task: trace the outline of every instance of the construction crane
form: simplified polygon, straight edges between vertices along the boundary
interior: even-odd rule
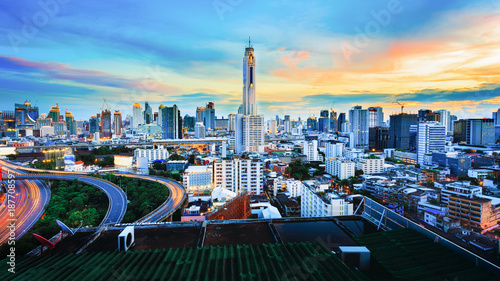
[[[405,103],[402,103],[398,100],[392,103],[395,103],[401,106],[401,114],[403,114],[403,110],[404,110]]]
[[[107,102],[106,99],[106,97],[103,97],[103,104],[101,108],[101,111],[109,110],[110,112],[111,108]]]

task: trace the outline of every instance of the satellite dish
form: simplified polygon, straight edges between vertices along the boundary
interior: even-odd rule
[[[68,234],[68,235],[72,236],[74,233],[73,229],[72,229],[67,226],[62,222],[58,220],[56,220],[56,222],[62,230],[63,232]]]
[[[32,234],[34,238],[38,240],[42,245],[42,247],[45,246],[51,249],[53,249],[55,246],[56,245],[45,238],[37,234]]]

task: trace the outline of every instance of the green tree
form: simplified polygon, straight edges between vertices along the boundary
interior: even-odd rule
[[[178,154],[174,153],[168,157],[170,158],[168,159],[173,160],[184,160],[186,159],[182,156]]]
[[[358,176],[364,175],[364,171],[362,170],[356,170],[355,173],[355,177],[360,177]]]

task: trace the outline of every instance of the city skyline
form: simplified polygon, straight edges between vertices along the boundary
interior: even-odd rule
[[[183,3],[147,5],[132,3],[105,15],[97,8],[103,3],[90,1],[84,4],[72,2],[44,8],[36,3],[14,3],[2,6],[5,20],[2,29],[6,34],[0,46],[0,68],[3,73],[0,89],[5,106],[28,99],[45,113],[56,103],[72,112],[77,120],[86,120],[99,109],[102,97],[106,97],[112,109],[121,111],[124,116],[132,114],[132,103],[149,101],[154,111],[161,104],[178,106],[182,113],[194,116],[196,108],[214,100],[218,118],[237,111],[241,101],[241,50],[250,34],[259,61],[257,97],[259,112],[269,119],[276,115],[298,117],[319,116],[319,110],[334,108],[338,112],[346,112],[355,105],[383,107],[387,116],[400,110],[395,100],[406,102],[405,111],[415,112],[421,108],[449,110],[460,118],[487,117],[496,109],[500,94],[496,69],[500,63],[498,49],[499,4],[489,1],[458,1],[442,3],[395,1],[373,3],[369,0],[355,8],[345,2],[327,6],[322,0],[300,5],[281,1],[253,5],[243,2],[206,2],[194,7]],[[48,20],[40,23],[33,35],[29,33],[33,17],[45,12]],[[94,11],[79,14],[76,20],[71,16],[77,11]],[[148,14],[148,18],[133,17],[141,13]],[[198,17],[197,21],[190,21],[188,15]],[[96,24],[91,24],[96,17],[100,19]]]

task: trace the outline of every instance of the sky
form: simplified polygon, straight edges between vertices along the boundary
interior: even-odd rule
[[[242,67],[244,51],[249,35],[255,51],[257,69],[256,86],[259,113],[268,119],[289,114],[292,118],[318,116],[321,109],[346,112],[354,105],[384,107],[385,118],[401,109],[396,101],[405,104],[404,112],[415,112],[420,108],[449,110],[460,118],[488,117],[500,107],[500,2],[493,0],[482,1],[370,0],[346,1],[264,1],[256,0],[164,1],[28,0],[26,1],[0,1],[0,110],[14,110],[14,104],[28,100],[46,114],[57,102],[63,111],[67,108],[80,121],[102,110],[104,97],[112,110],[120,110],[123,115],[132,114],[132,103],[149,101],[156,112],[160,103],[169,106],[177,104],[183,114],[194,115],[197,106],[202,106],[211,101],[215,102],[216,115],[220,117],[236,111],[242,100]]]

